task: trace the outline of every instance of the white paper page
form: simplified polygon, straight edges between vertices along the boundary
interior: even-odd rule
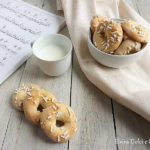
[[[42,10],[38,8],[19,0],[0,0],[0,84],[11,74],[32,54],[31,45],[30,47],[31,42],[38,38],[40,36],[44,34],[49,34],[58,32],[60,28],[62,28],[65,24],[64,18]]]

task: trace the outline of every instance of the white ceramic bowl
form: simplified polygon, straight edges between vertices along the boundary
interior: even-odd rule
[[[127,55],[114,55],[108,54],[104,52],[101,51],[94,46],[91,40],[91,32],[89,29],[88,41],[88,45],[89,51],[92,56],[96,61],[105,66],[115,68],[120,68],[125,67],[137,61],[144,53],[147,50],[148,44],[147,44],[139,51],[133,54]]]
[[[69,67],[71,63],[72,51],[72,44],[70,39],[63,35],[59,34],[52,34],[48,35],[45,35],[41,37],[34,42],[32,47],[33,51],[33,53],[37,59],[38,64],[41,70],[46,74],[52,76],[57,76],[61,75],[65,73]],[[49,45],[52,44],[53,44],[61,46],[66,50],[66,52],[65,56],[57,60],[46,60],[43,58],[39,57],[38,52],[39,51],[43,50],[41,49]]]

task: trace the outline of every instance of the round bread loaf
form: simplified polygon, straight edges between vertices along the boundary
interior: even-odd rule
[[[128,39],[124,41],[123,41],[119,48],[116,50],[114,54],[117,55],[126,55],[135,53],[141,49],[141,43],[133,41],[133,40]]]
[[[104,21],[106,22],[101,22],[98,27],[96,31],[94,33],[93,38],[93,42],[94,44],[98,49],[107,53],[113,53],[115,49],[117,49],[121,43],[123,38],[123,32],[120,24],[112,21]]]
[[[32,94],[27,96],[25,101],[23,101],[23,107],[26,118],[31,122],[37,125],[41,124],[40,123],[40,116],[42,111],[48,107],[52,105],[57,101],[54,95],[42,89],[40,90],[31,92],[31,93]]]
[[[43,130],[47,135],[50,139],[56,142],[65,142],[70,139],[76,130],[76,118],[74,113],[70,106],[69,106],[66,104],[60,102],[56,102],[55,104],[50,107],[49,107],[41,113],[40,119],[40,123],[41,127]]]
[[[23,111],[23,100],[24,102],[27,95],[31,95],[31,92],[37,90],[39,90],[40,89],[38,85],[32,84],[23,84],[22,86],[15,90],[15,91],[12,96],[12,103],[15,108],[21,111]]]
[[[149,41],[150,33],[149,31],[137,22],[132,20],[125,20],[125,21],[121,23],[123,29],[130,38],[138,42],[145,43],[147,43]]]

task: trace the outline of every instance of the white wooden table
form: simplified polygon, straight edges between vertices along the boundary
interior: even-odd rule
[[[115,139],[118,138],[120,142],[124,140],[128,141],[132,139],[136,141],[139,139],[147,142],[150,138],[150,123],[145,120],[133,112],[118,104],[99,90],[93,85],[89,82],[81,71],[75,53],[73,53],[73,57],[72,66],[63,76],[57,77],[49,77],[43,74],[38,68],[34,57],[32,57],[25,63],[6,81],[0,86],[0,146],[1,150],[150,150],[150,144],[139,144],[125,143],[123,144],[119,143],[115,143]],[[13,108],[10,101],[13,90],[23,83],[27,83],[30,82],[37,84],[56,95],[57,98],[71,105],[75,112],[78,119],[78,129],[76,133],[70,141],[66,143],[59,144],[51,142],[41,130],[40,127],[35,126],[28,122],[25,118],[23,113],[21,113]],[[141,15],[145,18],[150,21],[150,0],[128,0],[131,6]],[[24,0],[30,3],[53,13],[57,13],[56,8],[56,0]],[[60,32],[68,36],[69,36],[68,32],[67,27]]]

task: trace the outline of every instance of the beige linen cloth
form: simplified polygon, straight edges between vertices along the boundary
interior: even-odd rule
[[[87,45],[87,40],[88,32],[90,24],[90,21],[93,15],[98,14],[114,18],[131,18],[137,21],[142,24],[150,30],[149,24],[141,17],[123,0],[64,0],[58,0],[57,6],[59,10],[63,8],[66,21],[69,31],[80,66],[82,70],[88,79],[101,90],[110,97],[118,102],[123,105],[129,108],[142,116],[150,122],[150,48],[138,62],[127,67],[122,69],[114,69],[105,67],[99,64],[93,59],[89,53]]]

